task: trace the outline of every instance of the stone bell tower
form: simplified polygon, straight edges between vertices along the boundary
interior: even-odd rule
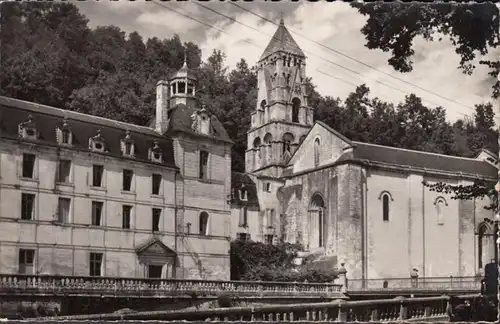
[[[313,110],[308,107],[308,100],[306,92],[305,56],[287,29],[282,18],[276,32],[257,63],[258,75],[258,94],[256,110],[251,114],[251,127],[247,135],[246,172],[256,172],[273,176],[279,176],[281,171],[304,137],[313,124]]]

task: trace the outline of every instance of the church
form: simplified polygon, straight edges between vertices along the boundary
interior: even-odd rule
[[[282,22],[258,62],[258,97],[249,128],[244,173],[231,172],[231,140],[223,126],[196,98],[196,77],[186,64],[168,79],[157,82],[155,115],[146,127],[0,96],[0,273],[187,279],[229,280],[229,248],[232,239],[261,241],[270,244],[282,242],[301,243],[309,252],[345,265],[349,279],[408,278],[412,269],[418,269],[420,277],[471,276],[479,273],[494,256],[493,226],[484,218],[492,218],[492,212],[484,209],[487,200],[460,201],[428,190],[422,181],[467,185],[478,179],[497,181],[497,157],[484,149],[476,158],[465,158],[408,150],[352,141],[321,122],[313,120],[314,107],[309,107],[306,89],[306,57]]]
[[[490,202],[486,200],[456,201],[449,195],[432,192],[422,183],[443,182],[454,185],[468,185],[479,179],[497,181],[498,158],[485,149],[475,158],[464,158],[377,145],[352,141],[320,121],[313,121],[313,107],[309,107],[305,85],[306,71],[306,57],[281,20],[278,29],[257,63],[258,73],[258,93],[257,106],[251,117],[251,126],[247,136],[246,176],[253,184],[239,184],[239,188],[251,188],[257,195],[258,211],[254,211],[254,221],[249,223],[247,233],[237,236],[271,243],[280,242],[301,243],[307,251],[345,264],[349,279],[409,278],[412,269],[417,269],[420,277],[473,276],[481,272],[485,264],[495,258],[494,229],[484,218],[492,219],[492,212],[483,208]],[[233,219],[238,216],[233,210]]]

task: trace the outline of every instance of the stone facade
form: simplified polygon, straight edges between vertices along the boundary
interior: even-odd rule
[[[0,211],[0,273],[52,274],[86,276],[154,277],[171,278],[229,279],[229,246],[231,209],[228,203],[231,187],[231,142],[221,124],[194,101],[195,82],[188,68],[184,66],[171,80],[158,82],[157,113],[149,128],[72,112],[0,96]],[[200,128],[193,127],[193,115],[200,119]]]
[[[270,241],[258,233],[274,234],[274,241],[299,242],[309,251],[329,256],[336,256],[338,261],[344,263],[351,279],[407,278],[415,267],[420,275],[428,277],[469,276],[477,274],[494,256],[493,227],[483,219],[493,217],[492,212],[484,208],[490,201],[480,200],[461,201],[452,199],[450,195],[431,192],[422,182],[443,182],[455,185],[467,185],[478,179],[497,180],[497,157],[484,150],[475,160],[387,147],[351,141],[321,122],[312,123],[312,108],[307,107],[307,98],[294,88],[305,78],[305,58],[282,22],[258,64],[259,91],[256,110],[252,115],[252,124],[248,134],[248,146],[246,160],[246,170],[256,189],[260,213],[252,223],[265,225],[253,227],[252,239]],[[295,96],[303,103],[297,117],[293,117]],[[266,224],[267,210],[272,210],[276,217],[273,224]],[[296,71],[298,76],[296,80],[287,78],[289,71]],[[233,206],[233,220],[239,212],[238,207]],[[288,67],[289,58],[299,65]],[[285,133],[290,141],[286,143]],[[478,228],[483,235],[478,236]]]

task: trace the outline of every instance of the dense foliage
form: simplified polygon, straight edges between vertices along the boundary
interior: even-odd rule
[[[451,41],[461,59],[458,67],[466,73],[473,73],[478,54],[484,56],[500,44],[499,33],[499,10],[495,3],[490,2],[476,3],[450,3],[438,2],[434,3],[422,2],[377,2],[371,3],[353,2],[352,6],[358,9],[359,13],[368,17],[366,24],[362,27],[361,32],[365,35],[367,42],[365,46],[370,49],[379,49],[385,52],[392,52],[388,63],[398,71],[407,73],[413,69],[413,63],[411,59],[415,52],[413,48],[415,39],[421,37],[428,41],[440,41],[445,37]],[[492,68],[490,75],[496,78],[500,71],[500,61],[486,61],[479,62]],[[498,81],[493,88],[493,96],[499,97],[500,84]]]
[[[0,95],[7,96],[143,125],[154,116],[156,82],[167,77],[182,65],[185,51],[187,51],[188,65],[196,71],[199,81],[197,95],[221,121],[235,143],[232,154],[233,170],[243,172],[246,136],[250,123],[250,113],[256,108],[257,72],[242,59],[233,70],[225,67],[225,53],[216,50],[202,63],[200,47],[191,42],[182,42],[178,35],[168,39],[153,38],[145,40],[136,32],[128,34],[114,26],[89,27],[87,20],[72,3],[26,2],[11,2],[1,5],[1,31]],[[432,109],[424,105],[419,97],[410,94],[403,102],[395,105],[370,96],[369,88],[361,84],[345,100],[321,96],[309,78],[309,105],[315,108],[315,120],[321,120],[351,139],[404,148],[471,157],[484,147],[497,153],[497,143],[493,126],[493,112],[491,104],[477,105],[475,114],[472,119],[459,120],[452,125],[448,122],[443,108]],[[492,31],[487,31],[483,42],[474,43],[470,48],[481,49],[490,43]],[[375,22],[368,21],[373,31],[378,21],[391,25],[390,15],[380,14]],[[426,17],[427,13],[415,3],[407,7],[419,11]],[[373,34],[372,48],[378,47],[377,34]],[[389,11],[405,12],[397,5]],[[382,28],[381,33],[388,33],[392,29]],[[383,10],[367,6],[364,10]],[[491,18],[485,13],[485,23]],[[400,24],[406,23],[400,14]],[[483,10],[473,6],[474,12]],[[400,51],[395,49],[394,53],[401,56]]]
[[[306,267],[297,268],[293,262],[296,257],[298,252],[303,250],[301,246],[297,244],[283,243],[277,245],[273,245],[250,241],[235,240],[231,244],[230,258],[231,268],[231,280],[265,281],[298,282],[331,282],[337,277],[337,273],[333,268],[330,272],[316,269],[309,269]]]
[[[367,16],[368,20],[361,30],[366,37],[367,42],[365,46],[370,49],[379,49],[385,52],[391,51],[391,57],[388,62],[396,70],[402,72],[408,72],[412,70],[412,56],[416,53],[413,49],[415,38],[419,36],[428,41],[441,41],[443,37],[448,37],[451,41],[461,59],[459,67],[466,73],[472,73],[477,62],[477,55],[484,56],[500,45],[500,28],[498,7],[493,3],[488,2],[479,4],[435,3],[369,3],[353,2],[352,6],[358,9],[360,13]],[[476,106],[475,122],[464,123],[460,120],[454,125],[456,142],[471,153],[476,152],[482,147],[489,149],[494,153],[498,153],[498,145],[495,141],[498,135],[494,130],[495,126],[493,108],[490,104]],[[493,209],[497,204],[497,196],[492,182],[479,181],[472,185],[468,186],[459,185],[455,186],[443,183],[426,184],[431,191],[453,194],[452,198],[463,200],[490,197],[492,204],[486,208]],[[490,68],[489,76],[498,78],[500,70],[500,61],[479,60],[479,64],[484,64]],[[493,84],[492,96],[497,99],[500,95],[500,81]],[[470,156],[465,152],[460,150],[459,155]]]

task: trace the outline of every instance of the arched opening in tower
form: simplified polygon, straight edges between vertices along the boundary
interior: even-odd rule
[[[292,122],[299,122],[299,114],[301,103],[300,99],[299,99],[295,97],[295,98],[292,99]]]

